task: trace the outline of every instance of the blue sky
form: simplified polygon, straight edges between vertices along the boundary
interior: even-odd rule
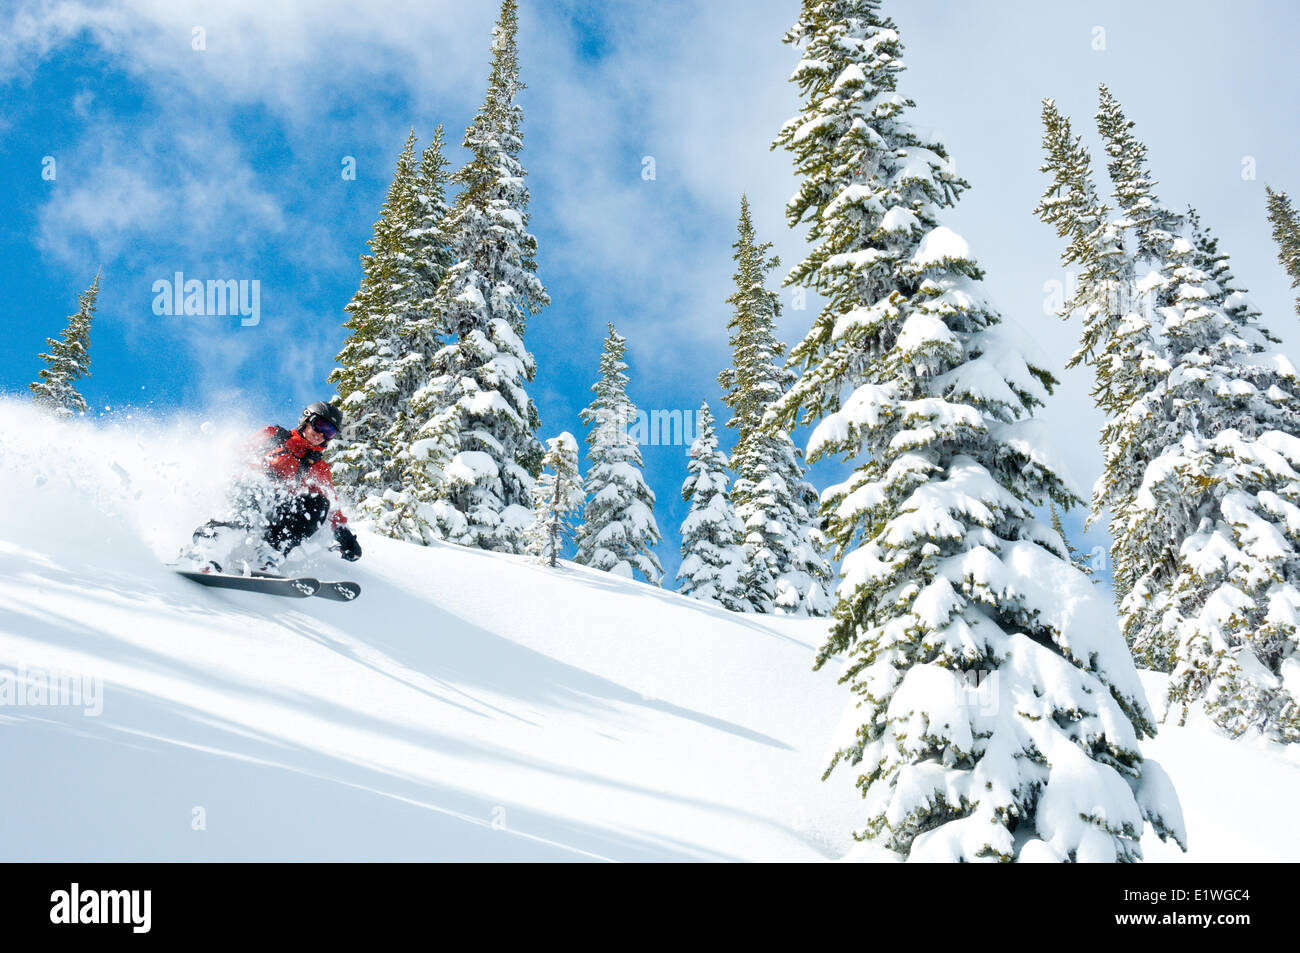
[[[291,421],[304,403],[329,392],[323,381],[343,340],[342,310],[360,280],[359,263],[408,127],[424,141],[444,122],[458,163],[461,132],[482,98],[495,5],[455,3],[228,0],[218,6],[172,0],[12,0],[0,10],[0,172],[7,186],[0,198],[0,318],[5,330],[0,391],[20,393],[37,374],[45,337],[57,334],[98,265],[105,273],[85,395],[96,408],[133,406]],[[629,338],[633,397],[643,409],[694,409],[706,396],[722,417],[714,378],[725,363],[731,249],[740,194],[748,191],[759,232],[791,266],[803,252],[802,236],[786,227],[782,206],[795,187],[787,155],[767,147],[798,101],[788,78],[797,56],[779,40],[798,10],[793,0],[584,3],[520,0],[525,147],[540,273],[554,302],[529,327],[543,437],[568,429],[578,435],[607,320]],[[1045,283],[1063,279],[1055,236],[1031,212],[1041,192],[1039,99],[1052,95],[1091,141],[1097,82],[1107,81],[1147,143],[1162,199],[1198,206],[1288,354],[1300,353],[1290,292],[1264,220],[1264,183],[1300,194],[1300,136],[1293,119],[1300,86],[1289,46],[1300,17],[1286,2],[1029,3],[908,1],[885,5],[902,30],[908,68],[902,89],[919,103],[913,119],[943,135],[972,188],[948,222],[969,240],[987,271],[991,297],[1064,382],[1046,415],[1065,465],[1086,491],[1101,466],[1086,373],[1062,371],[1079,330],[1044,313]],[[259,280],[262,321],[154,315],[152,283],[178,271],[189,277]],[[665,567],[676,568],[685,447],[645,447],[647,477],[658,494]],[[786,308],[780,331],[793,344],[813,318]],[[356,180],[340,176],[343,157],[356,157]],[[45,156],[55,159],[56,179],[40,176]],[[654,157],[655,179],[641,177],[645,156]],[[824,466],[812,472],[821,486],[834,475]],[[1082,547],[1105,542],[1095,529]]]

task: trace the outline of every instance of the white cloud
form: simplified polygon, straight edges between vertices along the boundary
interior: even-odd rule
[[[156,127],[141,140],[105,129],[70,155],[58,156],[57,178],[51,185],[51,198],[38,210],[37,241],[40,249],[68,263],[111,260],[124,253],[151,249],[159,243],[197,253],[235,248],[253,237],[251,230],[277,232],[286,226],[279,199],[264,188],[228,138],[218,133],[170,132]]]
[[[111,0],[102,4],[80,0],[17,0],[6,15],[0,13],[0,79],[29,71],[52,51],[83,34],[112,57],[121,69],[163,87],[177,87],[236,102],[269,105],[291,118],[315,96],[321,78],[355,74],[360,82],[378,82],[385,76],[416,88],[451,89],[467,94],[482,84],[489,33],[495,12],[492,5],[422,0],[373,0],[362,5],[349,0],[224,0],[219,4],[197,0]],[[202,49],[196,49],[196,30],[201,30]],[[481,42],[465,43],[471,35]]]

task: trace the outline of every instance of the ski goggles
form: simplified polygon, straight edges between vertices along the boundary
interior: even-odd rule
[[[338,435],[338,430],[328,419],[318,416],[314,416],[308,419],[309,425],[319,433],[327,440],[332,439]]]

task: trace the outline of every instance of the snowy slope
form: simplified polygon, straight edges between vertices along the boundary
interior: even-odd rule
[[[50,424],[21,404],[4,400],[0,453],[0,677],[73,675],[103,693],[78,705],[0,706],[0,757],[8,775],[0,791],[0,859],[292,859],[819,860],[844,856],[860,812],[850,770],[821,782],[827,745],[847,699],[833,672],[809,670],[823,623],[734,616],[654,588],[569,565],[556,571],[526,561],[448,546],[414,547],[362,533],[366,559],[352,567],[322,552],[309,557],[321,574],[357,578],[366,592],[352,605],[209,591],[168,573],[162,564],[217,502],[241,429],[205,434],[191,421]],[[1183,797],[1194,859],[1300,857],[1300,844],[1260,821],[1264,803],[1291,803],[1300,793],[1300,768],[1276,752],[1229,741],[1198,727],[1168,730],[1148,747],[1173,777]],[[1149,856],[1164,859],[1169,851],[1153,840]]]
[[[1189,834],[1188,852],[1184,855],[1174,844],[1163,844],[1151,835],[1143,840],[1145,859],[1152,862],[1191,861],[1295,862],[1300,859],[1300,826],[1280,819],[1289,816],[1300,794],[1300,746],[1282,746],[1251,738],[1231,739],[1220,733],[1203,715],[1192,714],[1187,727],[1178,728],[1174,721],[1161,727],[1158,737],[1143,744],[1143,753],[1159,762],[1172,778],[1178,790]],[[1161,673],[1139,672],[1157,717],[1163,717],[1169,677]]]

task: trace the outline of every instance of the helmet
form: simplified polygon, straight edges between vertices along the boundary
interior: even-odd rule
[[[306,407],[302,414],[300,425],[314,418],[322,418],[330,422],[336,430],[341,430],[344,419],[344,415],[341,409],[330,403],[321,401],[317,401]]]

